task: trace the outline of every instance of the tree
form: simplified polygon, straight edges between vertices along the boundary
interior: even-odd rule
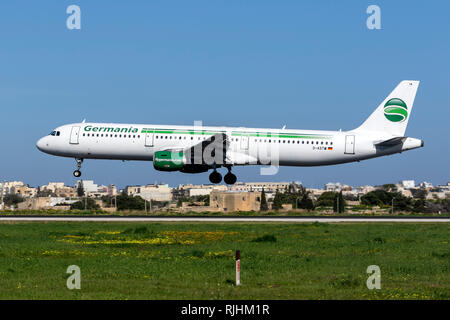
[[[385,205],[391,205],[391,202],[394,196],[394,194],[384,190],[378,189],[380,190],[376,190],[369,192],[361,197],[361,203],[365,205],[378,205],[376,206]]]
[[[312,200],[308,195],[308,193],[304,193],[299,204],[299,208],[310,210],[314,210],[314,204]]]
[[[143,210],[145,209],[145,205],[144,200],[139,196],[135,196],[135,197],[127,195],[126,193],[121,193],[117,198],[117,209],[120,210]]]
[[[100,208],[100,207],[93,199],[89,198],[86,198],[88,199],[78,201],[71,204],[70,207],[71,210],[95,210],[99,210]],[[86,209],[85,207],[86,204]]]
[[[320,195],[316,203],[316,206],[331,207],[334,205],[334,201],[337,193],[329,191],[330,192],[325,192]]]
[[[282,194],[277,191],[276,192],[273,202],[272,207],[274,210],[278,210],[282,208]]]
[[[333,211],[336,212],[340,213],[344,213],[345,209],[345,201],[342,194],[342,190],[341,192],[337,193],[336,194],[333,205]]]
[[[16,194],[8,194],[3,197],[3,201],[5,205],[10,206],[14,205],[15,206],[19,203],[24,201],[24,200],[20,195]]]
[[[385,184],[381,186],[381,189],[388,192],[396,192],[397,190],[397,186],[395,184],[389,183],[391,184]]]
[[[428,193],[429,192],[425,189],[411,189],[411,192],[414,198],[425,200]]]
[[[426,201],[423,199],[418,199],[415,201],[414,202],[412,210],[414,212],[421,213],[426,212]]]
[[[264,188],[263,187],[261,194],[260,211],[266,211],[268,210],[268,206],[267,202]]]
[[[83,185],[83,181],[82,180],[80,181],[79,182],[77,186],[77,193],[78,197],[82,197],[85,196],[85,193]]]

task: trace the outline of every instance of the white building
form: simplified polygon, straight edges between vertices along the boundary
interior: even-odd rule
[[[129,186],[125,188],[125,192],[130,196],[139,196],[146,200],[163,201],[168,201],[172,200],[172,195],[171,188],[166,184],[153,184],[155,185],[137,186]]]
[[[91,180],[78,180],[75,186],[77,189],[82,182],[83,189],[85,193],[86,196],[97,193],[98,191],[98,185],[93,182],[95,181]]]
[[[419,185],[420,188],[424,189],[433,188],[433,187],[432,183],[427,182],[423,181],[425,182],[421,182]]]
[[[46,185],[44,185],[39,188],[43,191],[49,191],[53,193],[55,193],[57,189],[61,189],[64,188],[64,183],[62,182],[50,182]]]
[[[221,184],[215,185],[210,184],[204,185],[196,185],[188,184],[184,185],[179,185],[178,188],[172,190],[175,197],[183,196],[186,197],[191,197],[209,195],[214,190],[223,191],[227,191],[228,189],[229,188],[225,185],[219,185]]]
[[[328,191],[335,192],[340,192],[342,189],[342,187],[340,183],[338,182],[334,183],[330,182],[325,185],[325,191],[330,192]]]
[[[399,182],[400,186],[406,189],[416,188],[415,187],[415,181],[413,180],[403,180]]]
[[[301,185],[301,182],[294,182],[296,183],[288,182],[243,182],[245,183],[239,182],[229,187],[229,191],[237,191],[248,192],[253,191],[262,192],[263,188],[266,193],[275,193],[276,191],[283,192],[288,189],[290,185],[299,186]]]
[[[0,195],[5,195],[14,193],[14,188],[21,187],[25,186],[23,185],[25,184],[21,181],[6,181],[4,182],[0,182]]]

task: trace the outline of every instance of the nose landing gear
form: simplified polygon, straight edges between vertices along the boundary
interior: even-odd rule
[[[84,159],[78,158],[75,159],[77,163],[77,171],[76,169],[73,173],[73,175],[76,177],[80,177],[81,175],[81,171],[80,171],[83,160]]]

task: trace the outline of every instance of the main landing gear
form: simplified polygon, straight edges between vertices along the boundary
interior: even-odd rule
[[[237,176],[232,173],[231,172],[231,167],[227,167],[228,171],[228,172],[224,177],[224,182],[227,184],[235,184],[237,180]]]
[[[216,184],[220,183],[222,180],[222,175],[214,169],[212,173],[209,175],[209,179],[211,183]]]
[[[76,169],[73,173],[73,175],[76,177],[80,177],[81,175],[81,171],[80,171],[83,160],[84,159],[77,158],[75,159],[77,163],[77,171]]]
[[[236,183],[237,179],[237,177],[232,173],[231,172],[231,167],[227,167],[228,171],[228,172],[224,177],[224,182],[227,184],[232,184]],[[220,183],[222,180],[222,175],[214,169],[212,173],[210,174],[209,179],[211,183],[216,184]]]

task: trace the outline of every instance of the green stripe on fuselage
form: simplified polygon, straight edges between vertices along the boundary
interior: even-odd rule
[[[278,133],[246,132],[241,132],[232,132],[232,136],[237,136],[235,137],[244,136],[252,137],[271,138],[282,138],[305,139],[329,139],[333,136],[321,135],[316,135],[314,134],[306,135],[291,133]],[[200,135],[213,135],[219,133],[224,133],[227,131],[221,131],[193,130],[181,131],[170,129],[152,129],[146,128],[142,129],[141,133],[146,133],[169,134],[177,134]]]

